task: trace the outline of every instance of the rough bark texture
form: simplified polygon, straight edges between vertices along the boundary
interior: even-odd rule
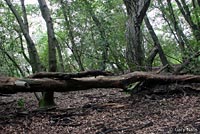
[[[200,83],[200,76],[198,75],[163,75],[145,72],[134,72],[128,74],[117,76],[102,76],[96,77],[78,78],[74,78],[65,80],[57,79],[55,78],[59,78],[61,77],[56,74],[54,78],[55,79],[46,78],[36,79],[30,78],[32,79],[21,79],[4,77],[0,77],[0,93],[6,93],[27,92],[63,92],[74,91],[85,90],[93,88],[118,88],[127,89],[128,85],[140,81],[144,81],[147,83],[153,84],[170,83]]]
[[[150,0],[142,1],[144,0],[133,1],[135,0],[124,0],[125,5],[127,10],[128,17],[127,24],[127,29],[126,33],[127,41],[126,56],[127,60],[130,70],[141,70],[143,65],[144,65],[144,55],[142,43],[141,38],[141,25],[144,17],[149,6],[150,2]]]

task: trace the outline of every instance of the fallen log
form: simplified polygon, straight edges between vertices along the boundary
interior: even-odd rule
[[[91,77],[92,76],[96,77],[100,75],[105,76],[109,76],[114,75],[110,72],[104,71],[95,70],[91,70],[93,71],[87,71],[76,73],[71,73],[55,72],[40,72],[29,76],[28,78],[53,78],[65,80],[73,78]]]
[[[72,78],[66,78],[68,79],[62,78],[57,79],[49,78],[29,78],[23,79],[8,77],[0,77],[0,93],[7,93],[5,94],[20,92],[46,92],[50,91],[59,92],[65,92],[72,91],[85,90],[93,88],[117,88],[126,89],[128,85],[139,81],[143,81],[148,82],[152,84],[169,83],[200,83],[200,75],[168,75],[156,74],[148,72],[134,72],[132,73],[126,74],[118,76],[100,76],[94,77]]]

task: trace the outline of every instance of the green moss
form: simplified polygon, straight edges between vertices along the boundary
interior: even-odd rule
[[[43,92],[43,97],[42,98],[39,102],[39,107],[42,108],[49,108],[57,106],[56,105],[54,101],[53,92],[45,92],[44,94]]]

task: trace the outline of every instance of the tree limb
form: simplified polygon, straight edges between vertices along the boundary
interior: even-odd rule
[[[74,91],[85,90],[93,88],[117,88],[126,89],[128,85],[135,82],[142,81],[148,82],[152,84],[171,83],[200,83],[200,75],[165,75],[157,74],[146,72],[134,72],[128,74],[116,76],[103,76],[84,78],[76,78],[64,80],[57,80],[48,78],[36,79],[31,78],[29,79],[22,79],[7,77],[0,77],[0,93],[6,93],[27,92],[53,92],[51,91],[58,92],[63,92]]]
[[[78,78],[87,77],[96,76],[94,77],[101,75],[105,76],[114,75],[110,72],[96,70],[92,70],[94,71],[86,71],[78,73],[70,73],[54,72],[40,72],[33,75],[29,76],[29,78],[55,78],[65,80],[73,78]]]

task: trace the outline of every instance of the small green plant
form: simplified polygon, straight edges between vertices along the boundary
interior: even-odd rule
[[[133,92],[134,89],[135,91],[141,82],[134,82],[136,83],[132,83],[128,85],[126,90],[124,91],[128,94],[129,94]]]
[[[20,98],[17,102],[17,103],[20,108],[24,108],[25,107],[25,103],[24,99]]]

